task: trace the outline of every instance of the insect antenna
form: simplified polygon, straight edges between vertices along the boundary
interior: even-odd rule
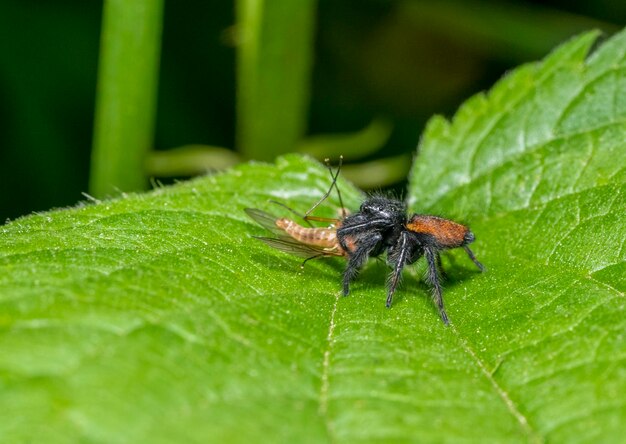
[[[281,206],[305,221],[310,227],[314,227],[311,221],[338,223],[338,219],[332,218],[318,217],[310,215],[316,208],[328,198],[334,187],[336,189],[341,209],[343,219],[347,216],[339,188],[336,183],[342,166],[343,156],[340,156],[337,169],[334,173],[328,157],[325,161],[327,167],[330,173],[332,180],[331,184],[323,196],[304,214],[299,213],[284,203],[272,200],[270,202]]]

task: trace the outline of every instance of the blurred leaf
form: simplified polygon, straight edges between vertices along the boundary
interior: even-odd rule
[[[400,1],[399,14],[408,16],[421,28],[433,28],[445,33],[448,38],[471,47],[475,50],[481,50],[493,56],[510,59],[523,60],[540,55],[565,38],[590,28],[599,28],[607,32],[615,32],[620,29],[617,25],[561,10],[553,9],[541,4],[523,4],[512,2],[498,2],[479,0],[464,1],[454,0],[446,0],[434,2],[421,0]]]
[[[160,177],[185,176],[190,176],[203,174],[209,171],[221,170],[236,165],[240,160],[238,155],[231,150],[221,147],[195,144],[174,148],[164,151],[153,151],[149,153],[146,164],[146,169],[149,175]]]
[[[362,188],[373,190],[379,189],[382,187],[393,185],[405,180],[411,166],[412,156],[409,154],[380,159],[373,161],[356,164],[345,165],[341,170],[343,175],[352,182]]]
[[[622,397],[626,393],[624,271],[624,162],[626,33],[616,36],[587,62],[583,58],[596,35],[590,33],[566,44],[541,63],[522,67],[494,87],[487,98],[479,95],[462,107],[452,124],[436,118],[429,127],[413,177],[410,199],[412,207],[468,219],[477,235],[476,252],[490,269],[486,274],[475,273],[462,252],[447,255],[446,301],[453,326],[445,328],[428,298],[428,287],[409,275],[391,310],[384,309],[386,267],[373,262],[354,285],[351,298],[339,297],[341,260],[317,261],[300,270],[300,259],[272,250],[249,236],[264,233],[241,211],[250,205],[283,215],[284,209],[267,202],[274,198],[304,212],[329,186],[326,169],[302,157],[279,158],[277,165],[245,164],[228,173],[81,208],[36,215],[5,225],[0,232],[0,409],[0,434],[6,442],[45,441],[206,442],[335,442],[410,441],[421,442],[607,442],[625,434],[626,412]],[[339,182],[347,206],[356,208],[362,196],[344,181]],[[334,195],[320,213],[333,214],[338,203]]]
[[[349,160],[359,159],[375,153],[383,147],[388,140],[393,128],[392,122],[386,119],[380,118],[375,118],[368,126],[361,130],[353,133],[333,134],[316,135],[307,137],[298,144],[297,151],[308,154],[318,159],[322,160],[326,158],[336,158],[340,155]]]

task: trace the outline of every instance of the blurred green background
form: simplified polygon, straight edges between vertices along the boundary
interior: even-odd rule
[[[490,86],[510,68],[542,57],[554,46],[576,33],[595,27],[610,35],[622,27],[626,18],[626,4],[623,0],[569,1],[451,1],[433,2],[409,0],[310,0],[313,62],[302,91],[282,90],[286,98],[301,95],[304,105],[304,128],[298,129],[305,137],[292,148],[334,158],[346,154],[346,174],[363,187],[401,187],[426,119],[438,112],[449,117],[464,99]],[[74,0],[2,0],[0,10],[0,222],[33,212],[71,205],[86,198],[80,193],[88,192],[103,3]],[[207,169],[218,168],[253,157],[267,160],[276,154],[269,145],[252,155],[242,147],[241,118],[237,105],[238,89],[248,72],[241,72],[237,52],[241,50],[242,34],[236,2],[165,1],[153,149],[160,153],[190,145],[188,158],[199,163],[197,168],[176,164],[176,157],[153,157],[147,175],[166,183]],[[285,30],[285,42],[294,37],[289,32],[290,18],[278,14],[270,29]],[[240,153],[234,158],[217,148],[217,156],[202,160],[203,146],[225,148]],[[278,118],[261,112],[254,120]],[[363,145],[363,155],[358,155],[358,145]]]

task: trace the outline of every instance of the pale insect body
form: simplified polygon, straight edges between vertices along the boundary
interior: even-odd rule
[[[343,204],[340,191],[336,184],[342,161],[340,156],[338,170],[334,173],[327,158],[326,163],[332,179],[331,185],[326,193],[302,216],[281,202],[271,201],[285,208],[301,218],[311,226],[311,221],[331,223],[326,227],[305,227],[288,218],[278,218],[261,210],[253,208],[248,208],[244,211],[258,223],[273,233],[277,237],[255,237],[268,245],[279,250],[301,256],[306,258],[305,262],[315,258],[333,256],[346,256],[346,251],[337,240],[337,230],[348,213]],[[338,210],[339,218],[330,218],[311,216],[312,212],[323,202],[327,199],[334,187],[341,206]]]
[[[328,256],[345,256],[345,251],[339,244],[336,237],[336,224],[329,227],[304,227],[292,220],[287,218],[278,218],[268,213],[258,209],[248,208],[244,211],[259,224],[273,233],[275,237],[255,237],[270,246],[276,249],[310,259]]]
[[[283,230],[293,238],[298,241],[305,244],[327,248],[334,250],[340,250],[341,248],[338,243],[336,233],[336,226],[326,227],[304,227],[290,219],[284,218],[280,218],[275,221],[275,224],[278,228]]]

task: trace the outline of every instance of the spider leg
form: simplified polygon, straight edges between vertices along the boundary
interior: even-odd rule
[[[353,222],[350,226],[343,225],[338,229],[339,237],[341,238],[361,233],[367,230],[374,229],[385,228],[389,223],[388,219],[384,218],[375,218],[377,219],[365,220],[361,219],[359,223]],[[382,237],[379,234],[378,237]],[[346,247],[343,244],[342,247]]]
[[[407,232],[403,232],[400,236],[396,245],[397,253],[390,259],[394,267],[392,274],[390,276],[387,300],[386,301],[386,307],[390,309],[393,299],[393,295],[400,280],[403,268],[411,257],[413,248],[409,241]]]
[[[355,278],[367,260],[371,252],[383,237],[378,233],[372,233],[372,235],[367,237],[363,236],[363,242],[359,244],[357,248],[349,255],[348,263],[344,272],[343,281],[343,295],[346,296],[349,294],[349,287],[351,280]]]
[[[428,273],[427,277],[433,288],[435,305],[436,303],[441,319],[448,326],[449,322],[445,309],[442,294],[442,289],[439,274],[437,268],[437,261],[436,257],[438,252],[433,247],[426,247],[424,251],[428,266]]]
[[[474,263],[481,272],[485,272],[485,268],[482,263],[477,260],[474,254],[468,246],[463,246],[464,250],[465,250],[469,257]]]
[[[441,255],[438,251],[436,254],[436,262],[438,270],[442,278],[445,280],[447,276],[444,269],[443,270]]]

